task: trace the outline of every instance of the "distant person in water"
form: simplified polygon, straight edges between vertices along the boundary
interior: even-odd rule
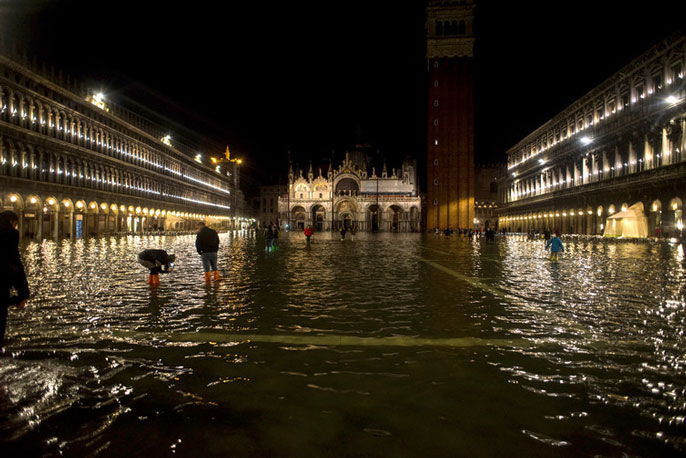
[[[264,229],[265,247],[265,251],[269,252],[272,248],[273,236],[273,229],[271,221],[268,225],[264,224]]]
[[[354,241],[355,233],[356,235],[356,230],[354,226],[353,225],[350,229],[351,240]]]
[[[560,232],[556,230],[555,236],[546,243],[545,247],[546,251],[550,246],[551,251],[550,258],[551,261],[559,261],[559,252],[564,252],[564,246],[560,238]]]
[[[17,230],[18,220],[17,214],[11,211],[2,211],[0,215],[0,352],[3,346],[9,305],[16,305],[18,309],[23,309],[30,295],[28,284],[18,248],[19,240],[19,234]],[[10,291],[13,287],[17,291],[17,295],[10,297]]]
[[[311,241],[311,237],[313,234],[313,230],[311,225],[308,225],[304,230],[303,232],[306,237],[306,243],[309,245]]]
[[[138,254],[138,262],[151,271],[146,282],[152,286],[160,286],[159,275],[161,273],[169,273],[174,269],[175,254],[168,254],[165,250],[155,249],[146,249]]]
[[[341,237],[341,241],[344,241],[347,230],[345,227],[342,227],[340,230]]]

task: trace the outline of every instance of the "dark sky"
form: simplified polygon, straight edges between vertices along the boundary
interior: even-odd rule
[[[426,147],[426,75],[423,1],[385,1],[363,0],[182,2],[5,0],[0,2],[0,25],[4,35],[29,52],[82,79],[101,86],[112,99],[126,95],[164,112],[168,116],[212,138],[219,145],[230,144],[234,154],[242,156],[255,183],[269,181],[286,172],[287,150],[302,165],[331,156],[332,149],[339,160],[355,142],[372,142],[394,167],[408,155],[423,161]],[[506,160],[504,151],[671,32],[685,23],[686,2],[655,0],[638,7],[623,1],[483,1],[479,3],[475,63],[476,159],[480,164]]]

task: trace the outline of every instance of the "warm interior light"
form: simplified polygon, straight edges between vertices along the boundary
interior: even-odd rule
[[[13,194],[10,198],[11,203],[12,202],[16,202],[17,201],[17,197],[14,195]]]

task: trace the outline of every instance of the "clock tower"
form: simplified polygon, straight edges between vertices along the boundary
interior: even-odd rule
[[[474,118],[473,95],[473,58],[474,38],[473,29],[475,5],[473,0],[449,1],[430,1],[427,7],[427,21],[426,25],[427,43],[428,101],[427,189],[427,229],[466,228],[473,226],[474,212]]]

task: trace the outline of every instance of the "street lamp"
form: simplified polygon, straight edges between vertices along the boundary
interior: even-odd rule
[[[235,217],[237,208],[237,202],[238,196],[237,192],[239,185],[239,179],[238,166],[241,165],[242,161],[240,158],[231,158],[231,154],[228,145],[223,158],[211,157],[211,162],[217,166],[217,170],[219,173],[219,164],[224,163],[233,163],[234,167],[234,188],[233,193],[234,197],[233,202],[233,211]]]

